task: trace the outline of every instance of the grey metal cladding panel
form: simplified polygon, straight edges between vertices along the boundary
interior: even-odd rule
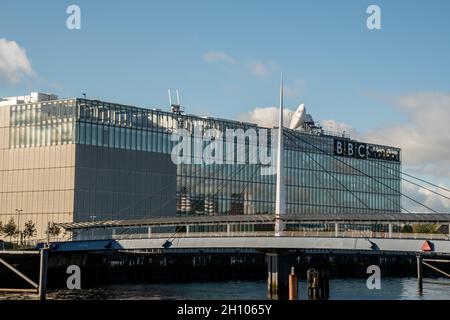
[[[167,216],[176,214],[176,166],[172,163],[170,155],[158,153],[117,149],[83,145],[76,145],[75,194],[75,221],[88,221],[91,215],[97,216],[97,220],[114,219],[134,219],[155,216]],[[89,200],[84,196],[85,192],[90,195]]]

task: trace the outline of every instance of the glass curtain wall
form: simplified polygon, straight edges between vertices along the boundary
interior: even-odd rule
[[[10,148],[16,148],[33,147],[57,145],[69,144],[74,142],[74,125],[75,121],[76,99],[66,100],[49,101],[38,103],[11,106],[10,125]]]
[[[242,122],[177,114],[154,109],[147,109],[85,99],[73,99],[14,106],[11,110],[11,139],[10,144],[11,148],[32,147],[73,143],[120,149],[170,154],[176,142],[171,140],[172,133],[179,128],[187,129],[193,137],[196,127],[219,130],[224,134],[215,138],[223,140],[223,154],[228,153],[225,137],[225,129],[259,130],[257,126]],[[289,214],[316,213],[387,212],[400,212],[400,163],[373,159],[337,158],[333,155],[333,136],[309,134],[292,130],[285,138],[285,169],[287,200],[287,210]],[[235,140],[233,147],[235,151],[241,145],[246,155],[244,164],[181,164],[177,166],[177,215],[245,214],[274,213],[275,175],[261,175],[261,165],[251,163],[250,150],[254,142],[246,138],[244,142]],[[266,142],[270,148],[270,131]],[[204,141],[203,148],[210,143]]]

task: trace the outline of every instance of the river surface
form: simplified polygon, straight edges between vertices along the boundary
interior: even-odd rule
[[[222,300],[230,299],[235,300],[245,299],[252,300],[263,300],[268,299],[265,281],[243,281],[241,282],[217,282],[170,284],[147,284],[113,285],[100,288],[74,291],[70,290],[55,290],[48,293],[47,299],[76,299],[103,300],[114,299],[125,300],[129,299],[136,300],[159,300],[163,299],[180,300],[188,299],[199,300],[217,299]],[[416,278],[384,278],[381,282],[381,290],[369,290],[366,286],[366,279],[330,279],[330,299],[349,300],[361,299],[366,300],[377,300],[381,299],[392,300],[402,300],[406,299],[417,300],[425,299],[438,300],[450,300],[450,279],[428,279],[424,281],[422,295],[419,291]],[[34,295],[0,294],[0,299],[35,299]],[[300,299],[307,300],[306,282],[300,281],[299,285]]]

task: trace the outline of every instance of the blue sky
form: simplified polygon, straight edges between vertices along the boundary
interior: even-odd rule
[[[333,119],[351,124],[359,131],[374,127],[398,115],[387,105],[374,98],[370,94],[392,95],[423,90],[447,90],[450,80],[449,1],[174,1],[2,1],[0,13],[0,37],[15,41],[25,50],[38,77],[19,84],[0,86],[0,96],[19,94],[32,90],[54,91],[61,96],[80,96],[83,91],[90,96],[143,106],[167,106],[167,88],[179,88],[188,111],[232,118],[255,107],[271,106],[277,103],[279,73],[283,71],[287,86],[297,86],[295,94],[287,97],[287,104],[293,107],[303,101],[318,119]],[[81,9],[82,29],[69,31],[66,27],[66,9],[69,4],[78,4]],[[374,3],[380,6],[382,15],[382,30],[370,30],[366,28],[367,6]],[[236,60],[234,64],[221,62],[209,63],[204,61],[203,54],[210,51],[221,51]],[[270,69],[268,75],[255,75],[249,69],[258,62]]]
[[[302,101],[315,119],[330,120],[350,125],[364,137],[402,147],[407,158],[406,167],[425,177],[432,177],[448,185],[450,174],[450,133],[445,120],[450,118],[450,1],[371,1],[357,0],[335,1],[208,1],[202,0],[180,1],[39,1],[3,0],[0,5],[0,38],[15,42],[25,50],[34,74],[17,81],[0,81],[0,96],[22,95],[32,90],[57,93],[60,97],[81,96],[84,91],[88,97],[147,107],[168,108],[167,88],[180,88],[182,103],[189,113],[236,119],[257,107],[262,108],[277,105],[280,72],[284,74],[286,86],[286,105],[293,109]],[[81,30],[67,30],[66,25],[66,7],[74,3],[81,7]],[[369,30],[366,26],[367,8],[371,3],[381,7],[382,30]],[[420,120],[420,112],[427,112],[430,122],[444,139],[429,131]],[[422,157],[425,149],[435,152],[429,157]]]

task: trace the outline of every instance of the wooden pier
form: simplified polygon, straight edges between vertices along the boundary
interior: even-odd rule
[[[431,264],[429,263],[450,263],[450,259],[440,259],[424,258],[420,255],[418,255],[417,258],[417,277],[419,290],[422,291],[423,289],[423,266],[425,266],[448,278],[450,278],[450,274],[446,272]]]
[[[11,264],[7,262],[4,258],[0,258],[0,264],[4,265],[8,269],[29,284],[32,288],[0,288],[0,292],[13,293],[36,293],[39,300],[45,300],[46,296],[47,280],[48,256],[48,248],[43,248],[38,251],[0,251],[0,255],[4,256],[31,255],[39,255],[39,278],[37,283],[31,279]]]

